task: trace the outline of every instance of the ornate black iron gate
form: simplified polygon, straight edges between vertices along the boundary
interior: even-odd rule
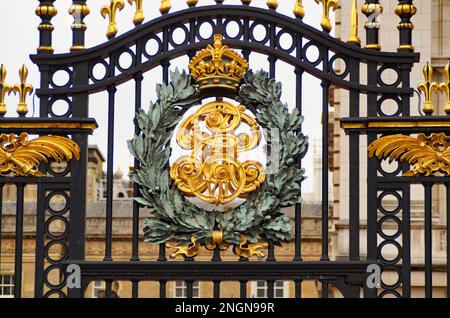
[[[400,0],[396,12],[402,18],[399,25],[400,45],[396,53],[380,52],[378,37],[379,23],[372,16],[382,11],[378,0],[367,0],[362,10],[369,19],[366,25],[366,45],[362,49],[358,38],[356,2],[353,12],[352,37],[345,43],[330,36],[329,11],[338,4],[335,0],[321,0],[324,10],[321,32],[302,22],[304,13],[301,1],[296,1],[293,19],[276,12],[277,1],[267,1],[268,9],[250,6],[251,1],[242,1],[243,5],[229,5],[217,0],[216,5],[196,6],[198,1],[186,1],[190,7],[178,12],[170,13],[170,1],[161,1],[161,17],[143,24],[142,1],[134,0],[137,7],[135,19],[136,28],[116,38],[115,14],[125,5],[123,0],[112,0],[101,13],[109,18],[108,42],[90,49],[84,48],[85,16],[90,13],[85,0],[74,0],[70,12],[76,17],[73,26],[73,45],[70,53],[53,55],[51,19],[57,14],[52,0],[41,0],[36,14],[41,18],[39,54],[31,56],[41,72],[40,88],[36,91],[40,100],[39,119],[25,117],[26,111],[18,118],[0,118],[2,133],[29,133],[44,136],[49,134],[70,136],[79,147],[80,160],[72,160],[64,172],[53,171],[51,165],[41,164],[38,170],[46,176],[7,176],[0,178],[0,185],[13,184],[17,185],[16,246],[22,246],[24,200],[23,191],[25,184],[38,184],[35,289],[35,297],[61,296],[82,297],[88,283],[94,280],[106,280],[106,297],[111,296],[113,280],[132,281],[132,297],[138,297],[140,281],[158,281],[160,288],[160,297],[165,297],[168,280],[185,280],[187,284],[187,297],[193,297],[193,281],[209,281],[214,283],[214,297],[220,297],[221,281],[240,281],[240,297],[246,297],[246,284],[253,280],[267,280],[269,298],[273,297],[275,280],[295,281],[295,296],[300,297],[303,280],[319,280],[322,285],[322,296],[327,298],[329,285],[333,285],[346,297],[359,297],[364,289],[364,297],[392,295],[409,297],[411,292],[410,225],[410,184],[415,183],[423,184],[425,189],[426,277],[427,296],[431,296],[431,189],[434,184],[444,183],[449,190],[450,182],[445,176],[399,176],[410,169],[406,162],[393,173],[384,172],[377,158],[369,158],[367,168],[367,259],[360,258],[360,171],[365,168],[360,161],[360,137],[367,133],[368,144],[385,134],[446,133],[450,124],[447,117],[422,117],[411,116],[410,102],[413,92],[410,81],[410,71],[419,58],[412,45],[412,17],[416,11],[412,0]],[[224,44],[242,51],[243,56],[251,63],[252,52],[267,55],[270,77],[275,78],[278,60],[295,66],[296,105],[301,115],[303,107],[302,90],[304,72],[310,73],[322,82],[322,184],[329,184],[329,97],[332,86],[349,90],[349,118],[342,118],[342,127],[349,133],[349,159],[349,248],[348,261],[332,261],[329,256],[329,200],[327,187],[322,187],[322,254],[320,262],[302,261],[301,238],[302,205],[298,203],[295,209],[295,258],[291,261],[277,261],[274,245],[269,243],[268,258],[263,262],[245,261],[222,262],[219,251],[215,251],[211,262],[195,261],[177,262],[167,261],[165,244],[159,246],[159,260],[152,262],[140,261],[139,248],[139,203],[133,202],[133,235],[132,260],[125,262],[112,261],[113,186],[115,97],[118,85],[130,81],[135,83],[135,112],[141,111],[143,73],[155,68],[162,67],[162,81],[168,84],[170,61],[186,54],[190,58],[213,41],[212,34],[222,34]],[[88,136],[96,127],[95,121],[88,116],[90,94],[103,91],[108,93],[108,128],[105,255],[103,261],[85,261],[86,182]],[[364,288],[367,267],[371,264],[380,264],[383,270],[396,271],[399,277],[398,282],[389,286],[383,283],[380,289]],[[67,288],[65,269],[68,264],[77,264],[81,267],[82,288]],[[63,236],[53,237],[47,226],[50,218],[58,218],[68,226]],[[15,297],[21,297],[21,249],[17,247],[15,266]],[[393,236],[384,235],[379,228],[387,219],[398,223],[400,230]],[[380,105],[387,99],[398,103],[398,111],[391,117],[382,112]],[[398,207],[391,211],[384,208],[381,202],[385,195],[392,195],[398,199]],[[392,260],[383,258],[381,251],[389,243],[398,249],[398,257]],[[63,277],[61,284],[53,285],[48,280],[49,272],[59,268]],[[59,71],[67,72],[70,79],[61,87],[52,78]],[[65,203],[62,209],[54,209],[49,203],[54,195],[63,196]],[[69,107],[61,117],[52,110],[57,101],[65,101]],[[387,70],[394,71],[398,77],[394,83],[384,83],[382,74]],[[55,244],[63,250],[61,259],[51,259],[48,251]],[[199,28],[207,24],[213,29],[211,37],[203,38]],[[131,56],[132,64],[124,68],[119,61],[122,54]],[[228,35],[227,25],[235,22],[239,28],[235,36]],[[93,70],[98,65],[105,69],[104,78],[96,78]],[[286,34],[292,38],[292,46],[281,46],[281,37]],[[339,74],[332,66],[339,58],[345,67]],[[185,35],[181,44],[174,40],[174,33],[177,29]],[[363,98],[367,99],[367,116],[363,116],[360,104]],[[261,26],[266,36],[258,38],[254,30]],[[147,52],[149,40],[158,48],[155,52]],[[307,52],[314,49],[319,52],[313,61]],[[363,67],[367,67],[367,78],[363,79],[360,72]],[[139,187],[134,185],[134,195],[139,196]],[[136,124],[136,135],[141,132]]]

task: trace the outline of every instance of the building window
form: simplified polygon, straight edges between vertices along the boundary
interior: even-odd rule
[[[268,296],[268,285],[266,281],[258,281],[256,282],[252,282],[252,293],[251,293],[253,298],[267,298]],[[288,282],[284,281],[276,281],[274,284],[274,297],[277,298],[288,298],[289,286]]]
[[[105,282],[103,281],[93,281],[92,292],[92,298],[100,298],[101,295],[100,294],[104,292],[106,288]]]
[[[187,283],[184,281],[176,281],[174,287],[174,297],[177,298],[187,298]],[[193,282],[193,298],[199,298],[199,283],[200,282],[197,281]]]
[[[14,296],[14,275],[0,275],[0,298],[13,298]]]

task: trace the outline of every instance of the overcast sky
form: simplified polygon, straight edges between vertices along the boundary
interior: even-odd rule
[[[12,84],[18,82],[18,69],[24,62],[29,69],[29,82],[36,88],[39,84],[39,72],[29,59],[29,55],[35,53],[38,45],[38,34],[37,27],[41,20],[33,13],[38,4],[37,0],[28,0],[12,1],[0,0],[0,32],[1,36],[0,63],[4,63],[8,71],[6,82]],[[132,137],[134,128],[132,122],[134,115],[134,84],[132,81],[119,86],[116,99],[116,124],[115,133],[116,137],[114,162],[115,170],[119,167],[126,173],[133,160],[126,147],[126,141]],[[305,120],[304,127],[304,133],[309,136],[312,144],[319,144],[321,136],[320,120],[321,98],[321,91],[320,82],[311,76],[305,75],[304,80],[304,95],[303,99]],[[72,0],[56,0],[55,5],[58,10],[58,14],[52,21],[55,27],[53,34],[53,43],[56,54],[67,52],[71,44],[71,33],[70,26],[74,20],[67,12]],[[98,145],[106,157],[107,150],[106,146],[107,142],[107,96],[104,92],[90,96],[90,116],[96,118],[100,128],[89,138],[89,143]],[[93,47],[106,41],[105,35],[107,23],[100,14],[100,9],[103,5],[108,4],[110,0],[89,0],[88,4],[92,13],[85,19],[88,29],[86,33],[86,43],[88,47]],[[295,86],[293,67],[278,61],[277,68],[277,79],[283,83],[283,101],[288,103],[291,107],[295,107]],[[143,93],[143,107],[146,108],[150,101],[155,99],[155,85],[161,81],[161,71],[157,69],[144,74]],[[320,29],[320,22],[322,10],[313,0],[304,2],[306,14],[304,21]],[[133,28],[132,18],[135,10],[126,2],[126,8],[117,14],[117,19],[120,31],[119,35]],[[154,0],[144,0],[144,11],[147,21],[160,15],[158,10],[160,1]],[[313,191],[312,168],[313,146],[304,162],[309,177],[304,185],[307,192]],[[256,70],[261,68],[268,70],[267,58],[261,55],[252,53],[250,60],[250,68]],[[280,4],[278,11],[291,17],[294,0],[282,0]],[[188,60],[185,56],[171,61],[171,68],[187,69]],[[8,112],[7,116],[15,116],[17,97],[11,96],[7,98]],[[186,7],[184,0],[172,0],[172,12]],[[265,0],[254,0],[252,5],[265,6]],[[226,0],[225,4],[241,4],[240,0]],[[214,4],[212,0],[202,0],[199,4]],[[28,117],[33,115],[32,102],[29,98],[30,111]],[[38,101],[36,97],[36,109],[34,116],[38,116]]]

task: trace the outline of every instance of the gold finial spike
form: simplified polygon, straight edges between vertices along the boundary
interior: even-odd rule
[[[241,0],[241,2],[245,5],[250,5],[252,0]]]
[[[351,27],[350,36],[348,40],[346,41],[349,43],[353,43],[359,45],[361,44],[361,40],[358,36],[358,30],[359,26],[358,24],[359,22],[358,17],[357,0],[353,0],[353,2],[351,14]]]
[[[302,19],[304,17],[305,13],[302,3],[302,0],[296,0],[296,1],[293,12],[296,17]]]
[[[447,98],[445,106],[445,112],[450,115],[450,62],[448,62],[444,70],[445,80],[446,81],[441,82],[439,86],[440,91],[445,94],[446,94]]]
[[[103,18],[109,17],[109,22],[108,29],[106,35],[108,39],[111,39],[115,37],[118,31],[118,27],[116,21],[116,16],[117,10],[123,10],[125,6],[124,1],[125,0],[110,0],[110,4],[102,7],[101,12]]]
[[[187,0],[186,2],[189,7],[194,7],[198,4],[198,0]]]
[[[161,0],[160,10],[161,14],[165,14],[169,12],[171,8],[170,0]]]
[[[128,0],[129,4],[132,5],[134,1],[136,4],[136,9],[135,14],[133,20],[133,22],[136,26],[141,24],[144,21],[145,17],[143,13],[143,0]]]
[[[332,8],[334,12],[338,8],[339,4],[339,0],[315,0],[317,4],[318,4],[322,3],[323,11],[321,26],[322,27],[324,31],[329,32],[332,30],[332,26],[329,13]]]
[[[427,114],[432,114],[434,111],[434,105],[432,100],[433,96],[433,91],[438,92],[439,88],[439,86],[436,82],[432,82],[433,70],[432,66],[427,62],[423,69],[423,72],[425,80],[424,82],[419,84],[418,87],[419,92],[422,92],[425,96],[425,100],[423,106],[423,111]]]
[[[7,112],[6,108],[5,99],[6,95],[10,95],[12,91],[12,89],[10,85],[6,84],[5,83],[7,73],[6,68],[2,63],[0,66],[0,117],[3,117],[6,113]]]
[[[278,1],[276,0],[267,0],[267,6],[271,9],[276,10],[278,7]]]
[[[20,69],[19,71],[20,83],[13,86],[12,90],[15,94],[19,93],[19,102],[17,110],[17,112],[21,117],[25,116],[28,112],[28,108],[27,106],[26,99],[28,94],[31,95],[33,91],[34,90],[32,85],[27,83],[28,71],[27,67],[24,64]]]

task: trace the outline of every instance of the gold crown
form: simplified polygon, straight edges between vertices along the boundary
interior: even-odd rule
[[[239,54],[227,46],[222,44],[222,35],[216,34],[214,37],[214,46],[210,45],[198,53],[191,61],[189,66],[192,77],[196,80],[200,90],[205,90],[211,88],[224,88],[236,91],[238,88],[243,77],[247,71],[249,66],[248,62]]]

